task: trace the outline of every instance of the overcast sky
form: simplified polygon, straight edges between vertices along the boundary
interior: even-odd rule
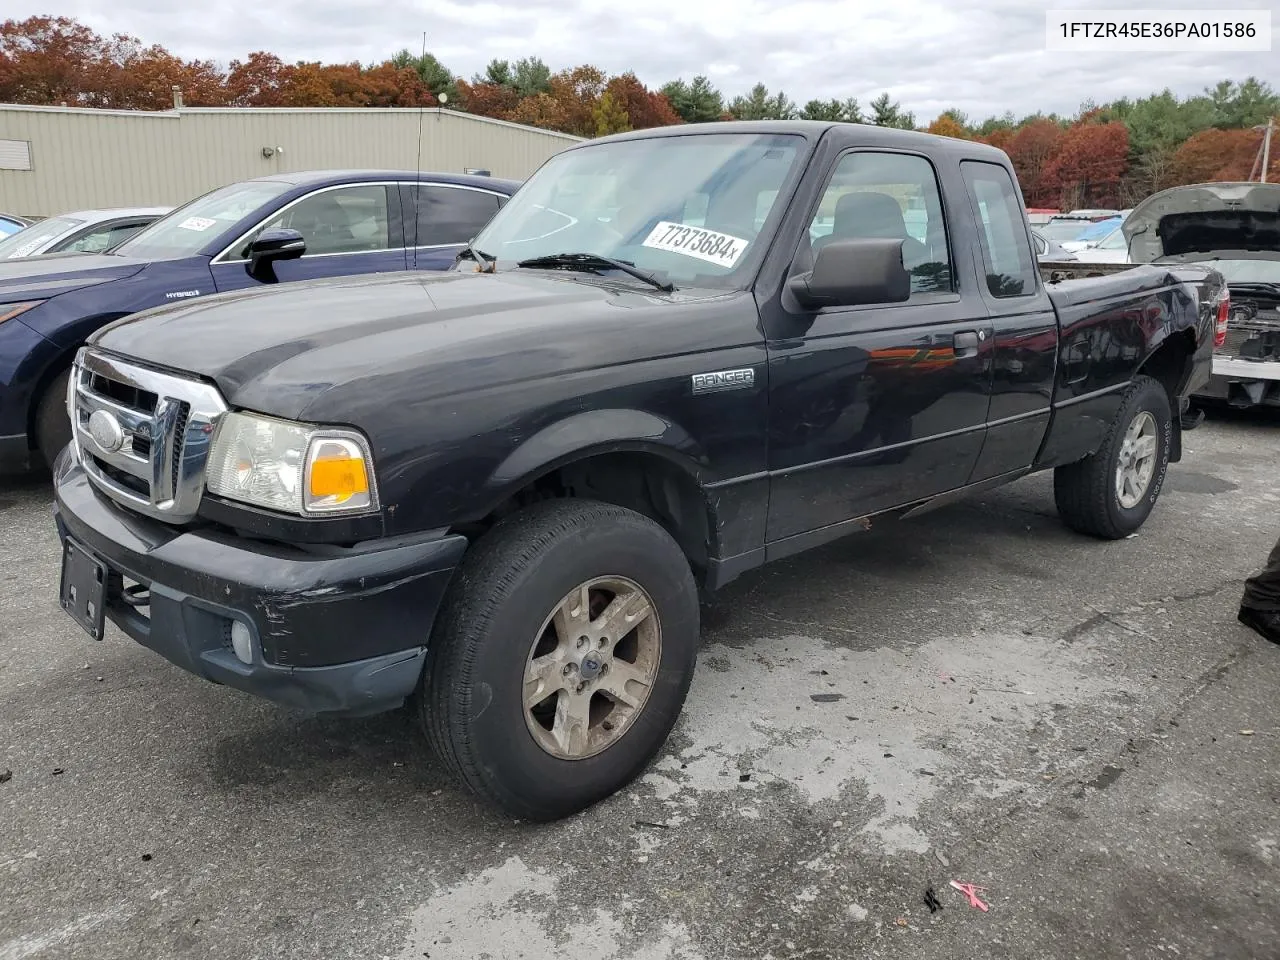
[[[1216,7],[1272,9],[1273,51],[1252,53],[1070,53],[1045,51],[1045,10],[1124,7],[1157,10],[1213,8],[1207,1],[1124,2],[1020,0],[802,0],[793,3],[753,0],[616,0],[607,4],[585,0],[270,0],[258,3],[182,0],[7,0],[3,13],[13,17],[48,14],[72,16],[102,33],[125,32],[186,57],[212,59],[224,64],[253,50],[266,49],[289,61],[374,62],[406,46],[418,51],[426,30],[428,49],[466,79],[494,58],[541,57],[554,70],[590,61],[611,74],[632,70],[649,86],[703,72],[730,97],[759,81],[803,104],[807,99],[856,96],[864,103],[884,89],[925,122],[947,107],[956,106],[975,119],[1011,110],[1020,115],[1040,110],[1073,114],[1082,101],[1141,95],[1166,87],[1185,95],[1221,79],[1255,75],[1280,88],[1280,0],[1228,0]]]

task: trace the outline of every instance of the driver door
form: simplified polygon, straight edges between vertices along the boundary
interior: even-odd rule
[[[278,282],[283,282],[374,273],[405,271],[408,264],[397,184],[389,183],[362,183],[322,188],[297,199],[269,217],[211,265],[218,292],[257,286],[260,282],[248,273],[247,249],[251,240],[266,229],[285,228],[297,230],[307,242],[306,252],[299,259],[275,262],[274,269]]]

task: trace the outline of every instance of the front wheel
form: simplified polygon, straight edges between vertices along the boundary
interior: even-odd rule
[[[680,712],[692,678],[699,633],[698,592],[688,562],[671,536],[658,524],[628,509],[592,501],[562,500],[536,505],[494,526],[463,559],[430,641],[419,701],[424,729],[436,753],[470,789],[515,818],[543,821],[570,815],[608,796],[634,779],[663,745]]]
[[[1148,518],[1160,494],[1168,468],[1172,437],[1172,417],[1169,396],[1159,382],[1147,376],[1138,376],[1128,388],[1100,448],[1088,458],[1056,469],[1054,479],[1055,499],[1058,512],[1067,525],[1078,532],[1105,539],[1120,539],[1138,530]]]
[[[72,430],[66,402],[70,370],[58,375],[45,390],[38,405],[35,421],[35,436],[38,456],[46,469],[51,470],[59,454],[72,441]]]

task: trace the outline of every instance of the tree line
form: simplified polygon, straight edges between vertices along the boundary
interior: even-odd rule
[[[0,23],[0,102],[149,110],[170,109],[174,85],[181,88],[186,106],[277,107],[421,107],[441,104],[478,115],[589,137],[664,125],[734,119],[810,119],[869,123],[985,142],[1006,150],[1015,165],[1029,207],[1129,206],[1155,190],[1196,181],[1257,179],[1261,134],[1255,128],[1280,114],[1280,94],[1253,76],[1241,82],[1225,80],[1195,96],[1178,97],[1167,89],[1142,98],[1083,104],[1073,117],[1039,113],[1019,118],[1012,114],[973,121],[957,110],[947,110],[923,126],[886,92],[862,105],[857,98],[811,99],[801,106],[781,90],[774,92],[761,83],[730,100],[702,74],[649,89],[631,72],[611,77],[590,64],[554,71],[538,57],[491,61],[484,71],[464,80],[432,55],[402,50],[378,64],[287,62],[262,50],[223,66],[207,60],[187,60],[125,34],[102,36],[69,17],[37,16]],[[1275,138],[1268,180],[1280,180],[1280,137]]]

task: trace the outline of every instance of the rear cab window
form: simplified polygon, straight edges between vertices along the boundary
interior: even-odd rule
[[[1038,267],[1029,246],[1025,224],[1015,185],[1006,169],[998,164],[965,160],[960,165],[978,223],[986,286],[991,297],[1006,298],[1034,295],[1037,289]]]

